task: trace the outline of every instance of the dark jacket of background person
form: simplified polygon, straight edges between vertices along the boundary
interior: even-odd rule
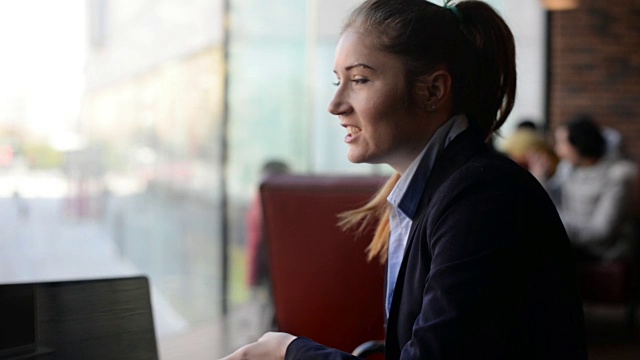
[[[454,139],[438,157],[419,203],[398,277],[387,324],[386,359],[587,359],[582,309],[575,278],[575,268],[568,239],[554,205],[536,179],[515,163],[487,149],[480,136],[469,129]],[[352,355],[325,347],[300,336],[287,348],[286,359],[344,359]],[[422,169],[420,165],[413,179],[419,179]]]

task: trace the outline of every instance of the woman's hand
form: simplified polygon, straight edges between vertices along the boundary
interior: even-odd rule
[[[288,333],[276,332],[267,332],[257,342],[246,345],[237,350],[233,353],[222,359],[223,360],[283,360],[288,346],[296,337]]]

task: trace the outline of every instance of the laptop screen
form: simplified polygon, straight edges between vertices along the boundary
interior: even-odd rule
[[[18,355],[31,353],[35,350],[36,344],[36,319],[35,296],[35,286],[32,284],[14,284],[10,285],[0,285],[0,357],[11,355]]]
[[[15,309],[10,318],[12,323],[0,322],[2,329],[1,334],[16,334],[2,339],[2,346],[13,354],[18,348],[22,347],[20,354],[24,353],[26,347],[30,347],[32,352],[49,354],[47,358],[71,360],[78,359],[158,359],[148,280],[145,276],[125,278],[71,281],[49,282],[20,285],[0,285],[0,304],[3,309]]]

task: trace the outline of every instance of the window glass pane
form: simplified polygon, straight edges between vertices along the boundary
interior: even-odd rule
[[[223,13],[221,1],[195,0],[185,1],[101,0],[79,1],[71,0],[23,0],[0,2],[0,43],[4,51],[0,64],[0,163],[0,283],[115,277],[142,274],[150,277],[156,331],[162,359],[190,359],[184,338],[221,319],[222,280],[220,228],[221,214],[221,148],[224,89]]]

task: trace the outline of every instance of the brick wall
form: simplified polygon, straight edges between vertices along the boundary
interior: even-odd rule
[[[640,160],[640,0],[581,0],[579,9],[552,13],[550,20],[551,41],[550,78],[550,125],[552,129],[577,113],[588,113],[594,116],[600,124],[613,127],[621,131],[629,154],[635,158]]]

